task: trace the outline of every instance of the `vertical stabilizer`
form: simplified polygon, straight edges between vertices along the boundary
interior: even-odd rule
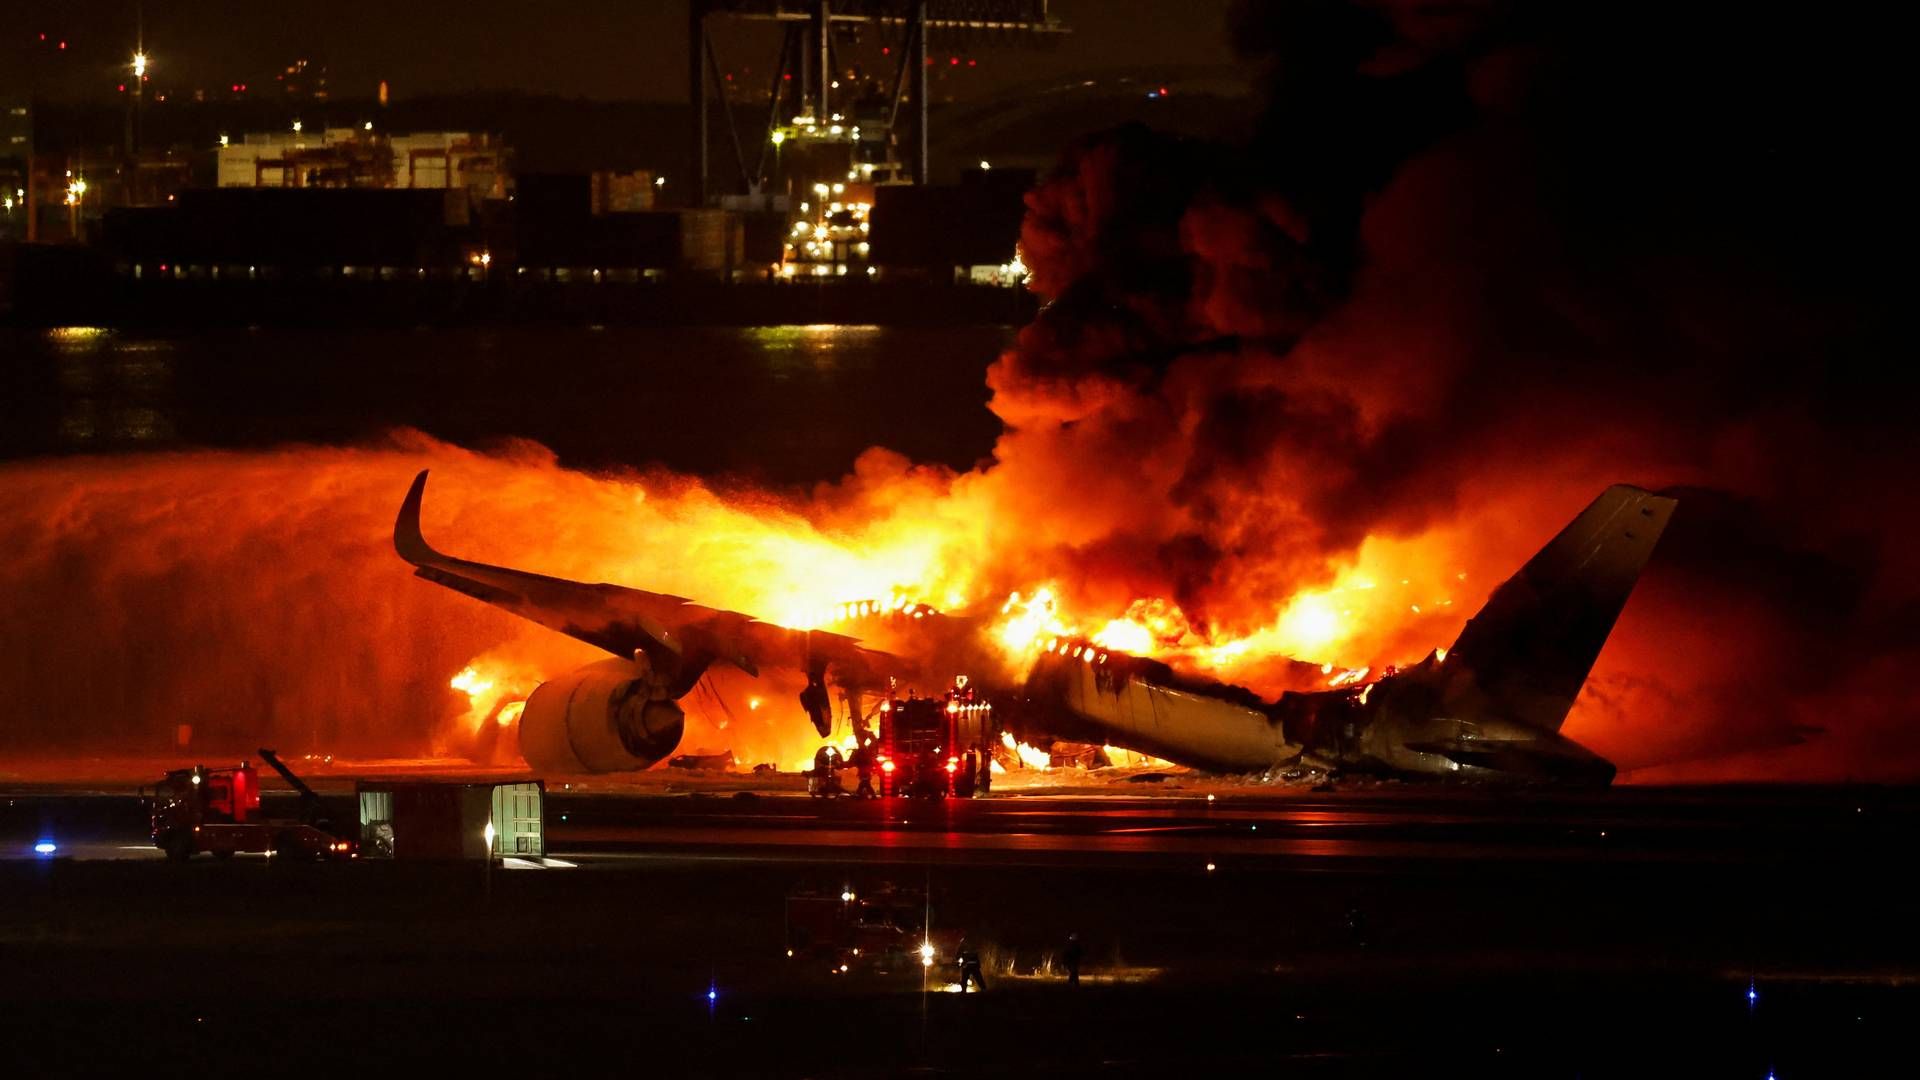
[[[1624,484],[1609,488],[1495,592],[1461,632],[1447,659],[1470,668],[1489,708],[1506,717],[1542,731],[1559,731],[1645,564],[1677,505],[1675,500]]]

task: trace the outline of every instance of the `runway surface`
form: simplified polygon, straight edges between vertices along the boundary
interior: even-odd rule
[[[1920,1009],[1920,942],[1906,869],[1920,802],[1911,791],[1876,789],[1708,789],[1488,792],[1392,786],[1353,790],[1003,795],[977,802],[880,804],[711,788],[690,795],[613,795],[552,786],[547,804],[550,870],[523,873],[468,864],[276,865],[262,858],[167,864],[143,844],[140,802],[127,795],[0,794],[0,1030],[15,1055],[54,1068],[164,1062],[211,1065],[231,1043],[275,1044],[292,1024],[348,1034],[300,1046],[296,1060],[321,1069],[432,1059],[471,1065],[612,1063],[677,1075],[1162,1075],[1202,1068],[1229,1074],[1404,1075],[1415,1069],[1521,1076],[1689,1075],[1870,1076]],[[942,993],[956,974],[944,956],[923,987],[918,971],[840,973],[815,955],[786,956],[790,895],[922,891],[928,935],[969,935],[986,959],[989,994]],[[1087,985],[1067,989],[1058,960],[1069,932],[1085,943]],[[41,835],[58,837],[53,859],[30,852]],[[126,1037],[109,1045],[89,1037],[104,1022]]]

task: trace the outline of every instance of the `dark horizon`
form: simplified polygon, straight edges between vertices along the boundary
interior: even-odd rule
[[[510,90],[603,100],[676,101],[686,97],[686,0],[643,5],[595,0],[536,8],[494,0],[345,7],[302,0],[268,6],[228,0],[207,0],[189,5],[145,4],[145,49],[152,59],[149,94],[215,93],[245,82],[256,99],[272,89],[274,74],[301,57],[327,64],[329,91],[338,98],[372,98],[384,79],[396,97]],[[1072,30],[1042,42],[934,41],[936,54],[962,59],[938,92],[961,99],[991,94],[1040,78],[1084,71],[1229,61],[1225,23],[1231,0],[1173,4],[1149,0],[1052,0],[1051,11]],[[0,96],[34,95],[57,101],[115,101],[138,36],[137,0],[26,0],[0,38]],[[765,25],[715,20],[716,47],[721,66],[755,85],[773,67],[778,39]]]

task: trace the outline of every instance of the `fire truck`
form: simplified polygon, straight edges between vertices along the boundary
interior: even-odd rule
[[[258,775],[247,761],[230,768],[210,768],[203,765],[168,772],[156,786],[151,806],[150,830],[153,843],[175,861],[185,861],[202,850],[224,860],[241,851],[267,854],[293,860],[344,859],[358,857],[354,841],[331,832],[319,797],[269,749],[261,749],[259,753],[301,796],[302,816],[295,820],[266,818],[262,812]]]
[[[962,675],[943,696],[922,698],[910,691],[904,699],[895,692],[881,704],[878,740],[874,748],[879,793],[882,797],[903,796],[936,798],[973,796],[973,790],[962,791],[962,758],[969,750],[975,753],[978,768],[988,768],[993,738],[991,704],[978,697]]]

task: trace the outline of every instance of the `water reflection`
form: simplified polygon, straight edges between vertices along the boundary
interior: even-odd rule
[[[78,449],[170,443],[176,438],[176,427],[169,411],[175,374],[173,352],[164,342],[125,338],[111,330],[95,327],[65,327],[49,329],[43,334],[55,361],[62,408],[56,436],[63,449]]]
[[[159,336],[90,326],[0,333],[0,458],[177,447],[260,447],[289,442],[357,443],[407,426],[458,444],[483,447],[514,436],[541,442],[572,467],[660,466],[701,475],[734,474],[759,482],[807,484],[839,478],[868,447],[885,446],[916,460],[967,469],[990,452],[1000,425],[986,408],[985,369],[1012,340],[1012,327],[912,328],[822,324],[756,328],[626,326],[290,329],[251,327]],[[930,409],[942,422],[924,423]]]
[[[808,324],[810,325],[749,328],[743,331],[747,338],[763,355],[767,374],[780,382],[808,375],[837,373],[848,367],[859,368],[870,366],[875,357],[875,344],[885,330],[877,325]]]

